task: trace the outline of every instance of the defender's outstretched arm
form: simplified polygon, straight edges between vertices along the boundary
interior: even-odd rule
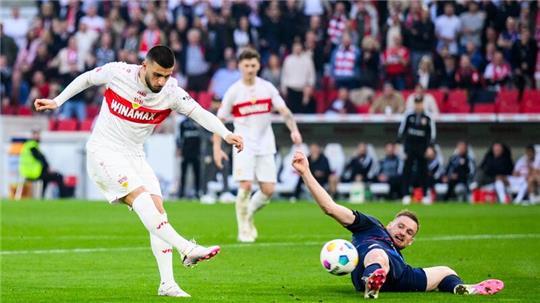
[[[333,218],[341,224],[345,226],[352,224],[355,219],[353,212],[347,208],[334,202],[333,200],[323,187],[319,184],[310,171],[308,161],[305,155],[302,152],[298,151],[294,154],[292,165],[300,175],[312,195],[323,212]]]

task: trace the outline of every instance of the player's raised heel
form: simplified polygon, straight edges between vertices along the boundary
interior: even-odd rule
[[[158,290],[158,296],[181,297],[190,297],[192,296],[180,288],[178,284],[174,282],[171,283],[163,284],[161,284]]]
[[[495,294],[499,292],[504,288],[504,283],[500,280],[494,279],[490,279],[481,282],[477,284],[461,284],[457,286],[454,291],[456,294],[463,295],[491,295]]]
[[[192,250],[185,255],[182,261],[185,267],[191,267],[195,266],[198,262],[210,259],[217,255],[220,251],[220,246],[212,246],[207,248],[199,245],[196,245]]]
[[[365,291],[364,298],[369,299],[377,299],[378,297],[379,291],[383,285],[386,280],[386,273],[383,269],[379,268],[380,269],[375,270],[369,277],[365,279]]]

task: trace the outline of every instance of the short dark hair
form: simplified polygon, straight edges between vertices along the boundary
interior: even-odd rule
[[[159,65],[164,68],[172,68],[175,63],[175,57],[173,51],[169,47],[162,45],[156,45],[149,50],[146,56],[146,60],[157,63]]]
[[[239,54],[238,59],[239,64],[242,60],[249,60],[254,58],[260,61],[260,55],[255,49],[251,48],[246,48]]]
[[[407,210],[409,209],[405,209],[403,210],[402,210],[396,214],[395,218],[401,217],[402,216],[407,217],[414,221],[417,225],[417,233],[420,227],[419,221],[417,216],[414,212]]]
[[[534,144],[528,144],[525,149],[528,150],[533,151],[531,152],[535,152],[535,148]]]

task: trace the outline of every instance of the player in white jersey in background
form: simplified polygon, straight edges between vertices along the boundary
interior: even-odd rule
[[[260,68],[260,55],[254,49],[246,48],[239,54],[238,63],[242,78],[233,84],[227,91],[222,99],[222,103],[217,115],[224,120],[232,117],[234,126],[234,133],[240,135],[244,139],[245,149],[242,153],[233,152],[233,178],[240,183],[236,200],[236,212],[238,227],[238,241],[243,242],[254,242],[257,237],[257,231],[254,224],[254,214],[268,203],[274,191],[277,175],[274,157],[276,151],[275,140],[271,124],[272,112],[277,111],[283,117],[290,132],[291,141],[295,144],[302,144],[302,138],[292,114],[279,94],[278,90],[269,82],[256,76]],[[223,159],[227,160],[227,155],[221,150],[221,137],[214,135],[213,154],[216,165],[221,169]],[[258,181],[260,189],[251,196],[252,181]]]
[[[118,62],[109,63],[82,74],[75,79],[54,99],[37,99],[34,103],[36,110],[40,111],[56,109],[73,96],[91,86],[106,85],[106,90],[100,112],[87,145],[87,168],[89,175],[110,203],[123,202],[133,209],[149,232],[151,247],[157,262],[161,280],[158,292],[160,296],[187,297],[191,296],[179,287],[174,278],[172,254],[174,247],[181,255],[183,265],[190,267],[200,261],[212,258],[219,252],[220,246],[204,247],[187,240],[177,233],[169,223],[164,208],[158,179],[145,159],[143,143],[151,134],[156,125],[160,123],[174,110],[189,117],[210,131],[223,138],[227,143],[235,146],[237,151],[243,150],[243,139],[238,135],[232,134],[217,117],[205,110],[184,91],[171,76],[175,62],[173,53],[168,47],[159,45],[152,48],[148,53],[142,65],[134,65]]]

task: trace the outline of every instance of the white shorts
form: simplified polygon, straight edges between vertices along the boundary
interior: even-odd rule
[[[89,176],[94,182],[110,203],[119,202],[119,200],[127,195],[138,187],[143,186],[150,194],[162,196],[159,182],[152,169],[147,162],[144,156],[128,155],[105,149],[95,150],[97,149],[87,149],[87,169]]]
[[[248,150],[244,150],[239,153],[233,150],[233,177],[235,181],[252,181],[276,183],[277,174],[274,156],[273,154],[261,155],[256,155]]]

